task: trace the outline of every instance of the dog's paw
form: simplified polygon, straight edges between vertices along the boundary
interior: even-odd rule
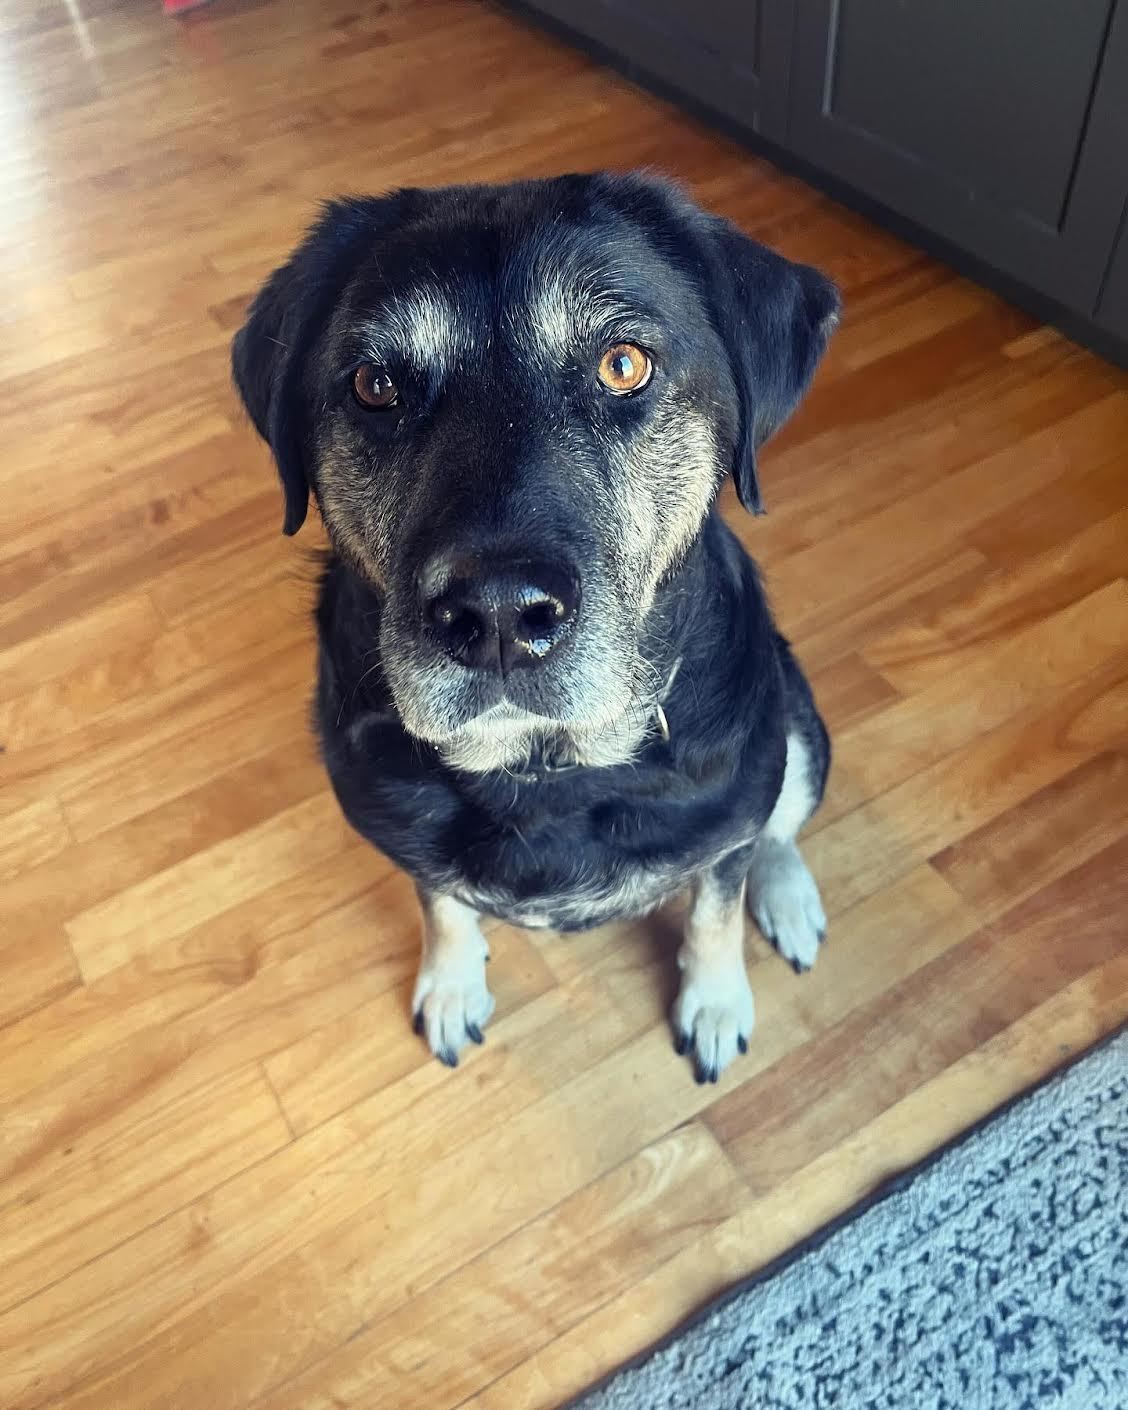
[[[745,1054],[754,1024],[754,999],[743,962],[731,967],[687,965],[673,1012],[675,1048],[679,1056],[692,1054],[697,1083],[717,1082],[720,1074],[738,1053]]]
[[[796,973],[803,973],[814,965],[826,928],[826,918],[816,883],[794,844],[766,843],[757,848],[749,874],[748,906],[762,933],[791,964]]]
[[[465,954],[438,964],[424,963],[418,974],[412,1004],[415,1032],[425,1036],[432,1052],[448,1067],[457,1067],[459,1053],[468,1041],[479,1044],[483,1042],[483,1029],[494,1011],[494,1000],[487,986],[485,974],[485,958]]]

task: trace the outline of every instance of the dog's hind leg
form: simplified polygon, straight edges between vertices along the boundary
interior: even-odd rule
[[[446,1066],[457,1066],[458,1054],[467,1041],[482,1043],[482,1029],[492,1014],[495,1002],[487,987],[485,965],[489,957],[488,945],[480,930],[478,912],[454,898],[420,892],[424,923],[422,957],[411,1004],[416,1031],[425,1035],[432,1051]]]
[[[797,834],[818,806],[826,773],[825,734],[815,716],[819,733],[796,729],[788,735],[786,764],[781,793],[753,849],[748,874],[748,907],[763,934],[799,974],[813,966],[826,929],[826,918],[816,884],[796,845]],[[812,757],[820,748],[824,751],[821,757]]]

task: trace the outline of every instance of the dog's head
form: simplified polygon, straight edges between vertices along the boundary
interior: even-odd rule
[[[582,741],[628,715],[644,686],[639,640],[657,590],[685,558],[727,473],[747,509],[760,511],[756,449],[795,410],[837,317],[837,294],[823,275],[780,257],[700,210],[672,186],[647,177],[598,174],[503,186],[417,190],[331,203],[292,258],[266,282],[234,344],[234,376],[250,415],[274,452],[285,493],[285,532],[300,528],[312,489],[335,550],[385,596],[378,645],[400,714],[411,733],[443,746],[477,739],[481,758],[502,762],[521,733],[559,729]]]

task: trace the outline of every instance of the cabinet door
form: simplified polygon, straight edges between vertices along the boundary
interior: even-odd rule
[[[1128,0],[798,0],[788,144],[806,159],[1002,270],[1082,312],[1092,313],[1128,189]]]
[[[1128,344],[1128,208],[1126,208],[1124,218],[1097,312],[1097,322],[1104,329]]]
[[[782,141],[787,119],[787,95],[794,0],[633,0],[532,0],[531,8],[547,14],[574,31],[587,35],[645,73],[661,80],[766,137]]]

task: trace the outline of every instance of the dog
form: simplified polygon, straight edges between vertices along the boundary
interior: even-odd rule
[[[567,932],[647,913],[691,887],[672,1022],[676,1049],[710,1083],[748,1046],[755,1010],[743,953],[744,907],[797,973],[812,966],[827,925],[818,891],[795,840],[823,798],[831,747],[808,683],[773,619],[755,566],[717,512],[717,494],[730,474],[745,510],[762,512],[756,453],[802,399],[839,315],[838,291],[819,271],[786,260],[697,206],[673,184],[648,174],[593,173],[503,185],[413,189],[328,203],[300,246],[259,292],[233,344],[234,381],[255,427],[272,449],[284,494],[284,533],[300,529],[312,491],[331,543],[316,610],[319,654],[315,717],[326,769],[348,822],[415,880],[424,930],[412,1015],[434,1054],[453,1068],[467,1042],[480,1043],[492,1010],[480,916]]]

